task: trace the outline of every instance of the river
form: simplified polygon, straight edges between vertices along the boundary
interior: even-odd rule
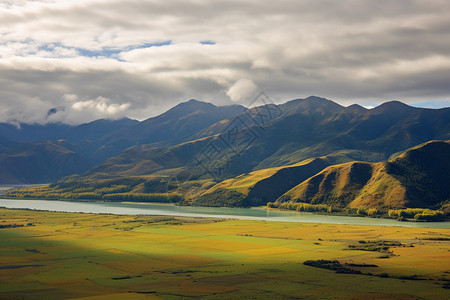
[[[441,228],[450,229],[450,222],[402,222],[390,219],[385,219],[361,217],[355,217],[337,216],[298,212],[259,208],[237,208],[215,207],[195,207],[179,206],[166,204],[144,203],[99,202],[86,202],[43,200],[0,199],[0,207],[65,212],[73,212],[107,214],[134,215],[152,215],[175,216],[200,217],[227,218],[249,220],[278,221],[285,222],[325,223],[334,224],[367,225],[384,226],[421,227],[434,228]]]

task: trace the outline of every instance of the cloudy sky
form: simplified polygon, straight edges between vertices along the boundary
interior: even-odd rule
[[[248,104],[258,91],[263,91],[278,103],[315,94],[346,105],[356,103],[371,106],[394,99],[417,106],[430,107],[450,107],[450,0],[394,1],[352,0],[332,1],[310,0],[260,1],[244,0],[238,1],[120,0],[0,0],[0,122],[23,122],[32,123],[61,122],[76,124],[103,117],[114,118],[125,116],[142,119],[158,114],[178,103],[193,98],[221,105],[233,103]]]

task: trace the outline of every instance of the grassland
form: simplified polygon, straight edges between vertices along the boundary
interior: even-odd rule
[[[177,299],[184,298],[219,299],[432,299],[448,299],[450,283],[450,231],[443,229],[356,226],[345,225],[202,219],[176,217],[99,215],[0,209],[0,238],[0,299],[60,299],[75,298],[98,299]],[[348,269],[361,272],[357,274],[337,272]]]

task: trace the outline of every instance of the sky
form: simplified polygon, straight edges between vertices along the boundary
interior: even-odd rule
[[[358,103],[369,108],[390,100],[398,100],[414,106],[437,108],[450,107],[450,1],[364,0],[283,0],[279,1],[231,0],[158,1],[136,0],[121,1],[117,0],[0,0],[0,122],[44,124],[50,122],[78,124],[101,118],[120,118],[126,116],[141,120],[158,114],[181,102],[192,98],[220,105],[238,104],[247,105],[261,92],[265,92],[276,104],[313,95],[327,98],[343,105]]]

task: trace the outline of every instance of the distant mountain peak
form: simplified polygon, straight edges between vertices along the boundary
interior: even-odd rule
[[[395,100],[393,101],[389,101],[382,104],[374,108],[373,110],[378,111],[376,110],[382,111],[391,110],[400,110],[413,109],[414,107],[408,105],[402,102]]]
[[[360,112],[364,112],[368,110],[368,109],[358,104],[353,104],[351,105],[347,107],[346,106],[346,110],[351,111]]]
[[[111,118],[103,118],[92,121],[91,122],[78,125],[79,126],[95,125],[100,124],[104,124],[119,123],[117,122],[124,123],[130,123],[130,124],[134,123],[138,123],[139,121],[126,117],[122,117],[117,119]]]
[[[330,100],[322,97],[312,95],[310,96],[309,96],[302,100],[307,101],[315,101],[330,102],[334,102]]]
[[[206,102],[191,98],[192,99],[190,99],[187,101],[186,101],[182,103],[198,104],[211,104],[211,103]]]
[[[202,108],[211,107],[216,107],[214,104],[207,102],[200,101],[195,99],[191,99],[189,100],[181,103],[175,106],[175,107],[180,106],[185,108],[186,107],[190,107],[197,108],[195,107]]]
[[[297,99],[289,101],[281,105],[286,112],[293,113],[297,111],[312,110],[329,111],[329,112],[343,109],[343,106],[339,105],[339,104],[325,98],[314,96],[310,96],[304,99]]]
[[[186,115],[194,112],[199,110],[208,111],[213,109],[217,107],[213,103],[204,102],[194,99],[190,99],[190,100],[183,102],[182,102],[178,104],[159,116],[156,117],[157,118],[161,116],[173,116],[173,114],[176,114],[177,116]],[[145,121],[155,118],[155,117],[153,117],[148,119]]]
[[[340,106],[340,105],[333,101],[322,97],[314,96],[309,96],[303,99],[296,99],[286,102],[289,103],[304,103],[318,105],[326,104],[330,104],[341,107]]]

